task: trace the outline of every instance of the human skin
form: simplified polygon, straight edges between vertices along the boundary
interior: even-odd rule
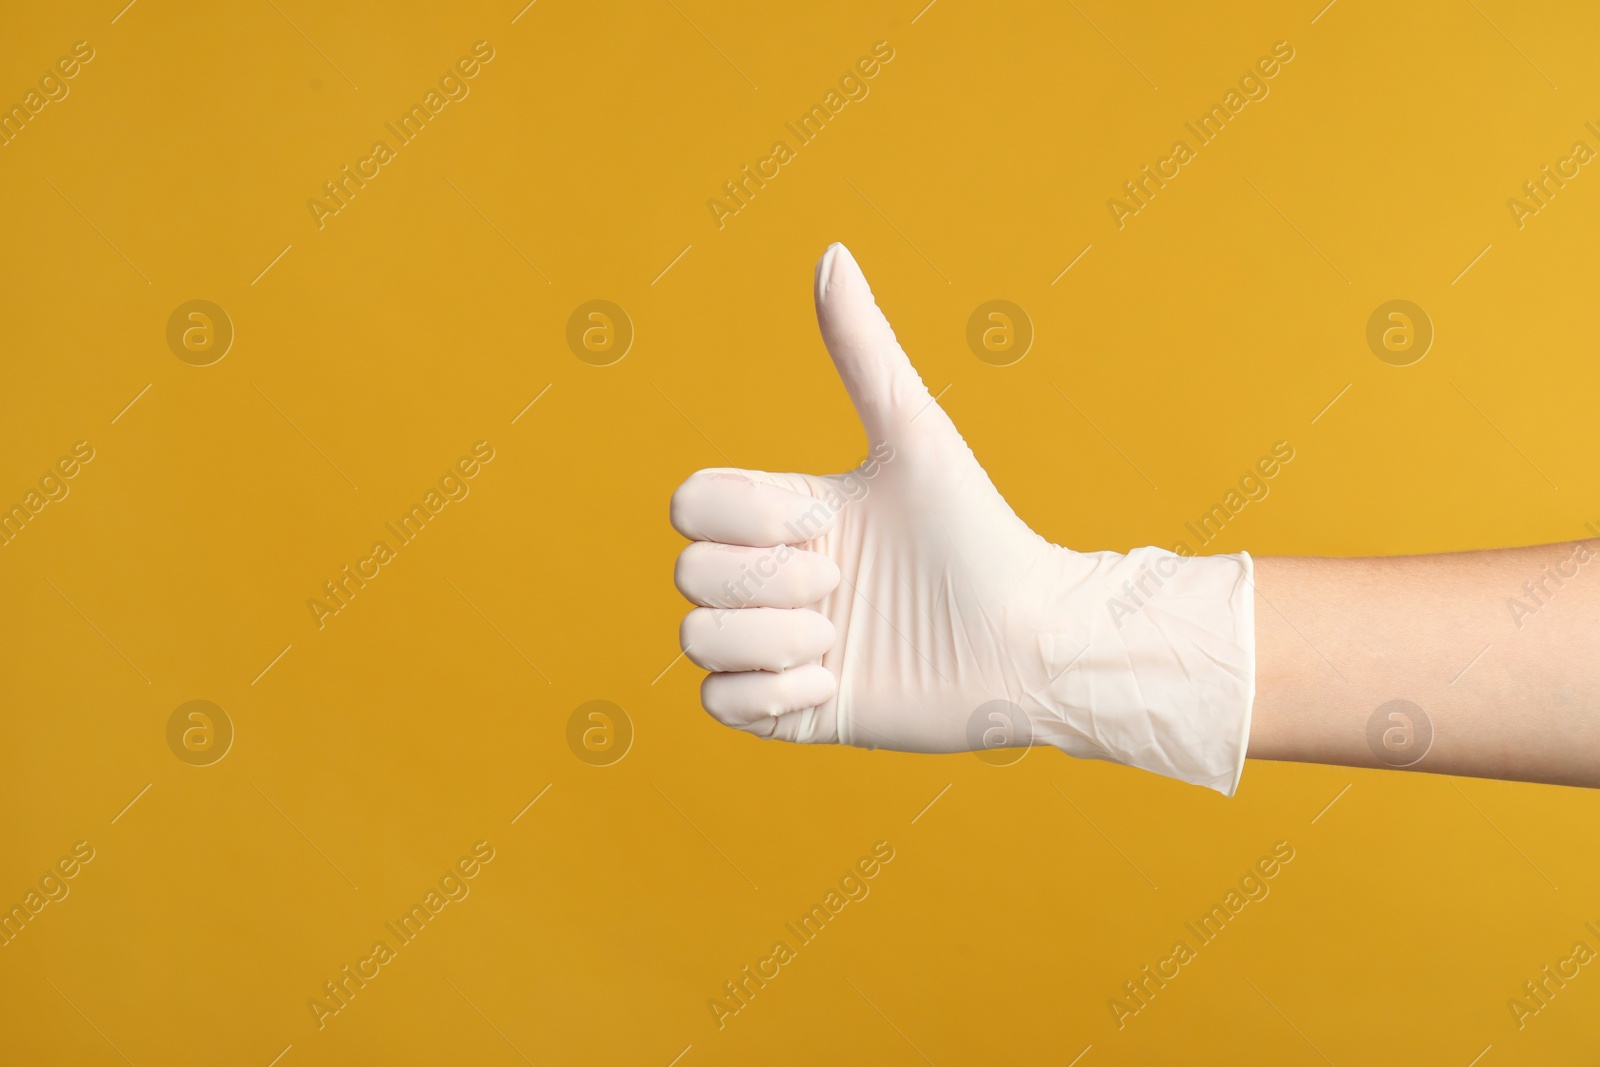
[[[1422,709],[1433,729],[1432,747],[1409,770],[1588,787],[1600,785],[1600,567],[1592,566],[1600,541],[1436,555],[1362,558],[1256,557],[1257,685],[1248,748],[1250,758],[1365,767],[1386,767],[1369,741],[1368,720],[1386,702],[1404,698]],[[1512,598],[1533,610],[1511,611]]]
[[[1593,653],[1600,613],[1600,580],[1587,573],[1600,541],[1431,556],[1344,559],[1223,556],[1188,563],[1159,549],[1086,553],[1049,543],[1011,510],[900,345],[852,255],[836,244],[818,262],[814,291],[821,334],[867,436],[870,459],[848,474],[818,475],[713,469],[691,474],[672,496],[670,519],[691,544],[680,554],[673,581],[693,605],[679,632],[685,656],[708,671],[701,702],[717,721],[762,737],[922,752],[964,751],[979,745],[1048,743],[1079,756],[1114,760],[1233,794],[1245,757],[1596,786],[1600,778],[1600,668]],[[1019,713],[992,727],[997,702]],[[1121,588],[1138,609],[1105,594]]]

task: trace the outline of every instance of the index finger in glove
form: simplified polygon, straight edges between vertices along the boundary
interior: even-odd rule
[[[693,540],[754,547],[766,547],[807,542],[821,536],[832,526],[836,512],[819,498],[778,485],[774,476],[761,472],[730,469],[708,469],[693,473],[673,494],[670,509],[672,525],[682,535]]]

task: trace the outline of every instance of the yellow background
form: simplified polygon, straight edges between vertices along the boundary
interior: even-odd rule
[[[210,5],[13,4],[0,37],[0,102],[18,100],[79,39],[97,54],[0,156],[6,227],[0,266],[0,501],[15,503],[79,439],[97,456],[0,556],[5,642],[0,902],[16,902],[80,839],[98,854],[0,955],[0,1061],[19,1064],[670,1063],[1442,1063],[1571,1063],[1597,1043],[1600,977],[1588,967],[1519,1032],[1505,1003],[1600,921],[1599,796],[1579,790],[1251,763],[1236,799],[1042,749],[1016,764],[770,745],[718,726],[697,707],[698,671],[678,656],[669,491],[702,465],[836,471],[857,461],[864,441],[815,333],[811,268],[829,240],[851,246],[919,367],[1020,514],[1050,539],[1087,550],[1172,542],[1279,439],[1297,456],[1211,549],[1263,553],[1400,553],[1576,539],[1600,513],[1594,462],[1594,241],[1600,230],[1600,179],[1587,168],[1519,231],[1505,202],[1600,120],[1596,13],[1582,5],[1420,4],[1054,5],[644,2],[318,6],[299,0]],[[480,439],[497,455],[423,535],[319,632],[305,604]],[[319,1031],[307,1003],[479,839],[497,850],[472,887]],[[871,888],[720,1031],[706,1005],[880,839],[897,851]],[[869,89],[720,231],[705,204],[882,39],[896,50]],[[496,50],[470,87],[320,231],[305,203],[482,39]],[[1223,934],[1120,1031],[1106,1005],[1279,840],[1297,855]],[[1282,39],[1296,58],[1121,231],[1105,203]],[[1438,337],[1420,364],[1392,368],[1366,348],[1367,315],[1396,297],[1426,308]],[[967,315],[995,297],[1024,306],[1038,334],[1025,360],[997,369],[966,348]],[[617,365],[587,366],[566,347],[567,315],[590,298],[625,307],[637,338]],[[167,316],[191,298],[217,302],[237,330],[226,359],[195,368],[167,349]],[[237,735],[220,763],[189,767],[166,746],[167,717],[192,698],[224,707]],[[625,708],[636,737],[620,763],[586,766],[565,741],[572,709],[598,698]],[[1515,637],[1509,617],[1460,620],[1474,635]]]

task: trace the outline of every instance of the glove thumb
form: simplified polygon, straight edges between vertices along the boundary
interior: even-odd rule
[[[819,326],[825,343],[871,443],[901,437],[903,431],[933,400],[893,333],[853,255],[840,243],[829,245],[816,266],[815,301]]]

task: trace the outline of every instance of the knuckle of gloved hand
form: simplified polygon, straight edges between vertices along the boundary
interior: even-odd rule
[[[706,678],[702,680],[700,698],[703,709],[714,719],[725,725],[729,725],[726,715],[726,710],[721,695],[722,688],[715,674],[708,674]]]
[[[701,547],[706,542],[692,542],[678,554],[675,561],[673,578],[675,586],[682,596],[694,603],[701,604],[701,597],[697,595],[696,590],[705,584],[705,575],[707,564]]]
[[[669,515],[671,523],[678,532],[687,537],[695,537],[695,529],[698,524],[697,505],[703,494],[706,474],[697,471],[682,482],[673,493],[669,505]]]
[[[711,717],[723,725],[737,728],[743,725],[741,716],[737,714],[736,692],[737,686],[730,683],[732,679],[716,674],[709,674],[701,685],[701,702],[704,709]]]
[[[674,492],[669,508],[674,527],[686,536],[701,540],[717,540],[706,535],[707,529],[727,525],[726,509],[730,496],[748,490],[752,483],[742,474],[721,470],[707,469],[692,473]]]
[[[704,645],[707,639],[716,629],[715,610],[703,607],[696,607],[686,614],[680,626],[680,646],[692,661],[703,667],[707,666],[695,651],[696,645]]]
[[[690,494],[683,485],[673,492],[669,505],[669,521],[674,530],[684,537],[692,537],[688,514]]]

